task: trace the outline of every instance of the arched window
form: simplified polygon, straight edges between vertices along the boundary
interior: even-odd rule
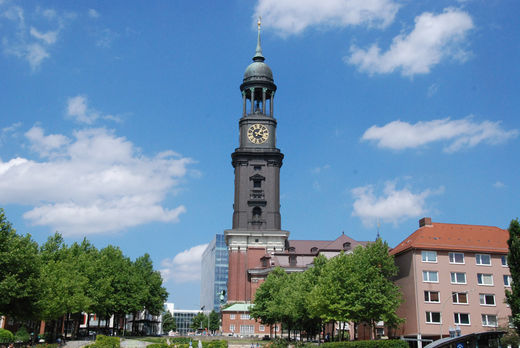
[[[345,242],[343,245],[343,249],[345,250],[349,250],[351,246],[351,243],[349,242]]]
[[[319,250],[318,249],[317,247],[313,247],[310,249],[311,253],[315,253]]]

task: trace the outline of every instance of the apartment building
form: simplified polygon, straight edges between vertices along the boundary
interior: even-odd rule
[[[419,220],[419,228],[391,251],[399,270],[395,283],[400,286],[404,301],[398,312],[399,316],[407,320],[395,334],[417,340],[417,347],[422,347],[425,342],[450,335],[450,331],[459,330],[462,335],[477,332],[495,330],[500,326],[507,326],[511,312],[505,301],[505,291],[512,283],[507,261],[509,232],[498,227],[454,224],[432,222],[430,217]]]

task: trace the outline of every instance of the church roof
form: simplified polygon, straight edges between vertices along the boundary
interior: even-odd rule
[[[344,243],[350,243],[350,249],[354,249],[358,245],[365,245],[370,242],[364,241],[357,241],[353,239],[342,233],[339,237],[332,241],[322,240],[288,240],[289,248],[294,248],[294,253],[299,254],[314,254],[318,251],[333,251],[344,250]],[[313,248],[317,248],[316,252],[311,251]]]
[[[468,251],[507,254],[508,250],[507,241],[509,237],[509,233],[507,230],[492,226],[474,225],[456,224],[431,222],[421,227],[390,251],[390,254],[395,255],[399,254],[411,249],[449,250],[450,251]]]

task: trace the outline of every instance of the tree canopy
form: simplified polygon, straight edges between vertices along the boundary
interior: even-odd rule
[[[510,307],[511,308],[513,324],[517,332],[520,333],[520,224],[518,218],[511,221],[509,228],[509,241],[508,239],[509,252],[507,257],[507,261],[510,271],[512,280],[511,291],[506,290],[506,300]]]
[[[88,240],[68,246],[60,234],[56,233],[40,246],[32,240],[30,235],[19,235],[5,217],[4,211],[0,208],[0,315],[7,315],[21,320],[32,319],[40,319],[51,321],[61,318],[66,314],[77,315],[81,313],[95,313],[98,317],[107,318],[113,315],[123,315],[147,310],[154,315],[160,314],[168,294],[163,286],[160,273],[154,270],[150,255],[146,254],[133,261],[125,255],[118,247],[110,245],[98,251]]]
[[[257,290],[251,316],[262,321],[262,323],[272,325],[279,322],[289,329],[304,330],[308,333],[318,332],[321,322],[339,321],[343,322],[366,323],[375,329],[375,323],[382,320],[387,324],[394,326],[402,321],[395,313],[401,302],[401,295],[399,289],[391,280],[398,273],[393,258],[388,253],[389,249],[387,243],[379,239],[365,247],[359,246],[350,254],[342,253],[328,260],[323,256],[316,257],[313,266],[303,272],[287,274],[282,268],[275,268]]]

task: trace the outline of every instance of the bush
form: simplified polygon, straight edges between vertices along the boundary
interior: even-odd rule
[[[118,337],[114,337],[102,335],[96,335],[96,340],[94,344],[88,346],[88,347],[93,348],[120,348],[120,340]]]
[[[4,329],[0,328],[0,343],[10,343],[14,341],[14,336],[12,332],[6,329]]]
[[[324,348],[408,348],[409,346],[407,342],[403,340],[368,340],[364,341],[354,341],[334,342],[322,344]]]
[[[148,347],[146,348],[168,348],[168,345],[165,343],[154,343],[146,346]]]
[[[282,338],[276,338],[268,343],[266,346],[269,348],[287,348],[289,344],[289,343],[286,339]]]
[[[15,342],[23,342],[23,343],[31,341],[30,340],[30,335],[25,327],[22,327],[15,333],[14,338]]]

